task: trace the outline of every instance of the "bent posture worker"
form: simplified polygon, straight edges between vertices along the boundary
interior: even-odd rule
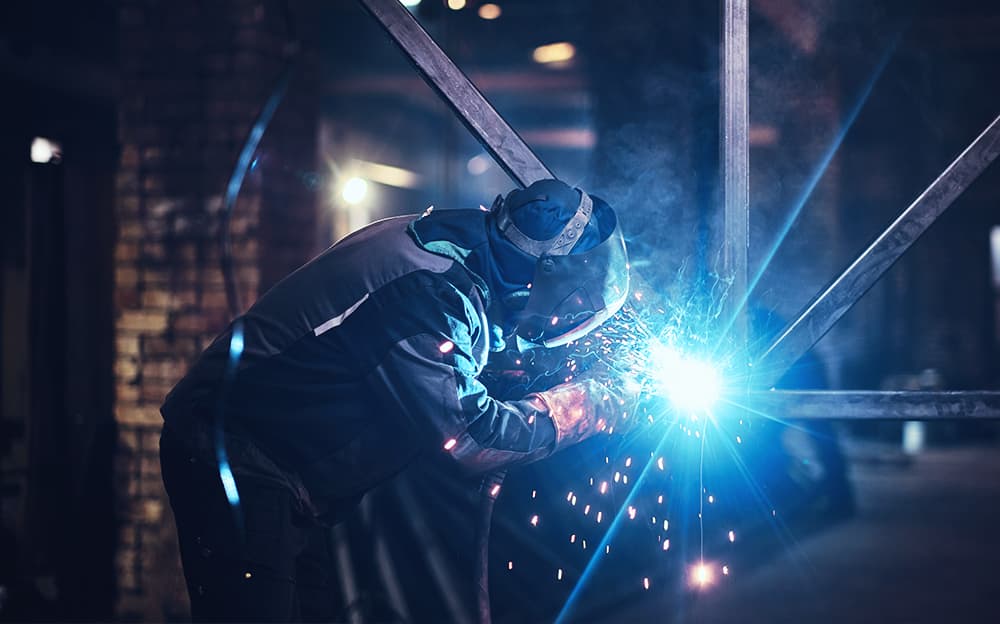
[[[306,591],[307,554],[317,526],[336,523],[366,492],[399,472],[420,453],[447,453],[467,472],[482,473],[540,459],[613,425],[622,411],[615,390],[585,377],[511,402],[493,399],[478,378],[491,354],[513,340],[550,347],[564,345],[594,329],[624,305],[629,283],[625,243],[614,211],[603,201],[552,179],[497,198],[491,210],[429,211],[421,217],[396,217],[377,222],[342,240],[274,286],[207,348],[161,407],[165,422],[161,444],[162,473],[177,523],[183,565],[195,620],[284,620],[316,616]],[[217,451],[217,441],[223,440],[233,480],[220,479]],[[237,488],[240,502],[239,530],[230,505]],[[238,360],[232,346],[242,340]]]

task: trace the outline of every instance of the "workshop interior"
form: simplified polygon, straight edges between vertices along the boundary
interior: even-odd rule
[[[991,0],[235,0],[14,0],[0,4],[0,181],[0,622],[334,621],[352,623],[691,622],[1000,622],[1000,615],[1000,278],[1000,3]]]

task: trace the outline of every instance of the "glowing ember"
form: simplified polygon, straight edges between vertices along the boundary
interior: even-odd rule
[[[704,588],[711,584],[714,579],[712,568],[707,564],[703,562],[700,562],[692,567],[690,575],[691,584],[695,587],[700,588]]]
[[[457,444],[457,439],[453,438],[452,438],[448,440],[447,440],[444,445],[444,450],[449,451],[453,449]]]
[[[438,348],[441,353],[445,354],[451,352],[454,348],[454,344],[451,340],[447,340],[440,344]]]
[[[533,515],[530,520],[530,524],[533,526],[537,526],[538,524],[539,519],[538,515]]]
[[[735,534],[733,530],[728,531],[728,538],[731,543],[736,541],[735,540]]]

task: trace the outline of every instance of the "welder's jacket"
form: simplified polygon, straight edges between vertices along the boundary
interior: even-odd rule
[[[234,471],[282,475],[295,488],[305,490],[317,515],[329,514],[356,501],[363,493],[396,473],[422,451],[446,453],[473,473],[543,458],[559,445],[557,438],[574,437],[574,421],[558,430],[549,417],[550,403],[580,403],[582,384],[569,394],[554,392],[548,402],[536,394],[510,403],[492,399],[478,379],[491,349],[491,324],[487,317],[489,287],[461,261],[473,246],[485,244],[483,212],[455,211],[464,213],[474,235],[462,245],[419,242],[411,226],[414,216],[382,220],[346,238],[274,286],[242,316],[244,339],[235,374],[225,383],[227,364],[238,349],[231,342],[233,326],[217,338],[169,395],[162,409],[166,431],[207,454],[212,452],[210,424],[222,413]]]

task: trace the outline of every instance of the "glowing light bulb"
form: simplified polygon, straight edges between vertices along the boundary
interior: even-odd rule
[[[345,182],[341,192],[342,199],[349,204],[354,205],[358,204],[363,201],[367,194],[368,186],[367,182],[363,178],[354,177],[349,179]]]

